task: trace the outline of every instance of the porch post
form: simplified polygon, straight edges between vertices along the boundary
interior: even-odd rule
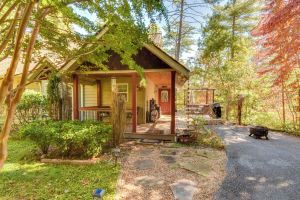
[[[102,97],[101,92],[102,94],[101,80],[97,80],[96,82],[97,86],[97,106],[100,107],[102,106]]]
[[[101,80],[96,80],[97,88],[97,107],[101,107],[102,105],[102,95],[100,94],[102,93],[101,89],[102,91],[101,86]],[[100,121],[101,119],[101,117],[99,112],[97,112],[97,120]]]
[[[206,104],[208,104],[208,89],[206,89]]]
[[[136,133],[137,123],[137,74],[134,73],[132,76],[132,132],[135,133]]]
[[[171,103],[171,134],[175,134],[175,111],[176,107],[175,102],[176,101],[175,96],[175,83],[176,73],[177,72],[173,71],[171,73],[171,99],[170,97]]]
[[[73,78],[73,120],[79,120],[79,82],[78,75],[74,74],[72,78]]]

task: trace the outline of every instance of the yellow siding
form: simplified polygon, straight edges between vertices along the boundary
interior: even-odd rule
[[[84,85],[83,90],[83,106],[97,106],[97,88],[96,84],[94,85]],[[105,106],[111,106],[111,78],[103,78],[99,80],[101,80],[102,94],[102,105]],[[138,123],[145,123],[145,89],[138,89],[137,92],[137,106],[140,107],[141,111],[138,118]],[[132,89],[131,78],[129,77],[118,77],[116,81],[118,83],[127,83],[128,85],[128,94],[127,109],[131,109],[132,96],[131,95]]]
[[[41,92],[41,84],[40,86],[41,82],[39,80],[38,82],[34,82],[27,85],[26,88],[27,89],[29,90],[33,90],[37,92]],[[14,88],[19,84],[21,77],[19,76],[15,76],[14,78],[14,82],[13,84]],[[1,79],[0,82],[0,86],[2,82],[2,81]]]
[[[31,90],[33,90],[37,92],[41,92],[41,86],[40,82],[34,82],[26,86],[26,89]]]

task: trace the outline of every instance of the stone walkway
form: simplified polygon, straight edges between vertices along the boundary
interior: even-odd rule
[[[179,200],[191,200],[212,199],[213,194],[221,183],[225,174],[225,153],[221,151],[201,148],[183,147],[176,148],[171,145],[151,145],[131,144],[126,146],[125,155],[122,159],[122,170],[117,189],[117,200],[170,200],[174,199]]]

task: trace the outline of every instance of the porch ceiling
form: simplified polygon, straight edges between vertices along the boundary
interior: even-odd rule
[[[150,79],[153,83],[159,86],[170,86],[171,84],[171,73],[169,72],[149,72],[145,73],[146,78]]]

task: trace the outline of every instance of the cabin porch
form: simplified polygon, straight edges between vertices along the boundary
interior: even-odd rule
[[[110,73],[105,72],[96,74],[74,74],[72,77],[73,81],[72,104],[73,120],[98,120],[110,123],[111,112],[112,90],[113,84],[119,85],[120,95],[125,95],[127,100],[126,104],[127,122],[126,134],[133,134],[137,135],[146,134],[166,137],[171,135],[172,141],[175,136],[175,96],[176,72],[168,69],[169,70],[151,71],[145,71],[145,75],[146,85],[142,87],[139,84],[141,80],[137,73],[129,71],[110,72]],[[160,108],[160,118],[155,122],[151,122],[146,118],[149,114],[149,103],[150,99],[154,99]]]

